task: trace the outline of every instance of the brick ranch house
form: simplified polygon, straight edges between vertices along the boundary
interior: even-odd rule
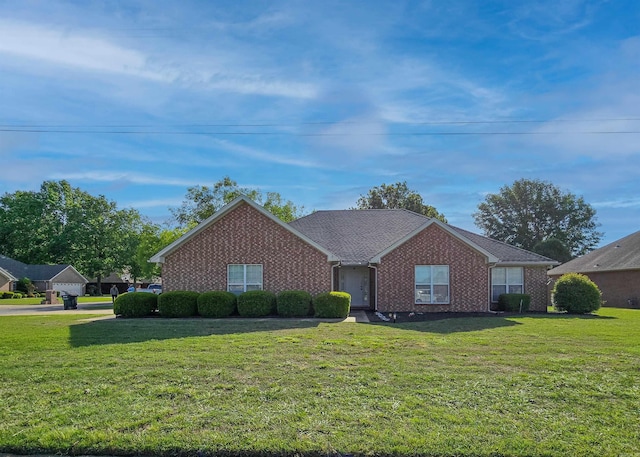
[[[318,211],[287,224],[248,198],[240,196],[179,239],[152,257],[150,261],[162,264],[163,290],[190,290],[197,291],[226,290],[238,293],[248,290],[263,289],[277,293],[284,290],[304,290],[314,294],[334,290],[351,293],[352,307],[383,311],[446,312],[484,312],[492,310],[501,292],[526,293],[531,296],[531,311],[547,311],[547,269],[558,263],[550,259],[406,210],[354,210]]]
[[[618,307],[640,308],[640,231],[636,232],[550,270],[547,275],[555,282],[561,275],[568,273],[580,273],[589,277],[600,288],[605,306]]]

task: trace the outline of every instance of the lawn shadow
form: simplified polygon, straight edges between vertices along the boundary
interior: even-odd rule
[[[70,326],[69,340],[72,347],[82,347],[96,345],[123,344],[144,342],[154,340],[162,340],[204,336],[275,331],[282,330],[313,328],[327,321],[315,319],[294,319],[272,318],[255,319],[243,318],[211,319],[197,318],[177,319],[151,318],[113,319],[97,320],[81,322]]]
[[[553,319],[600,319],[605,320],[617,318],[610,316],[602,316],[589,314],[585,315],[557,313],[450,313],[425,313],[420,315],[411,313],[396,313],[396,319],[387,322],[380,320],[374,315],[369,315],[372,325],[392,326],[398,328],[415,331],[444,334],[479,331],[483,330],[522,325],[516,318]]]

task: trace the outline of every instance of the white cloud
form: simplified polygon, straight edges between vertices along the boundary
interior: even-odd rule
[[[96,182],[123,182],[142,185],[175,186],[185,187],[199,185],[200,181],[196,179],[191,180],[170,178],[132,173],[95,172],[94,172],[85,172],[81,173],[57,173],[52,175],[49,179],[60,180],[70,180]]]

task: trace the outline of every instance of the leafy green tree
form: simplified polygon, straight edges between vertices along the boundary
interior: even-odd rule
[[[438,212],[435,207],[425,204],[421,195],[415,191],[408,189],[406,181],[388,185],[384,184],[373,188],[368,191],[367,195],[361,195],[356,204],[356,209],[406,209],[423,215],[429,217],[438,219],[446,223],[447,221],[444,215]]]
[[[550,238],[537,243],[533,248],[533,252],[563,263],[568,261],[573,258],[567,246],[559,240],[555,238]]]
[[[99,283],[102,277],[114,271],[121,270],[130,264],[136,250],[142,223],[139,213],[133,209],[119,210],[114,202],[109,201],[103,196],[95,197],[64,181],[45,181],[37,192],[18,191],[12,194],[6,193],[0,199],[0,251],[6,255],[26,263],[37,264],[71,264],[82,274],[88,277],[97,277]]]
[[[564,192],[556,186],[546,181],[521,179],[516,181],[510,186],[503,186],[499,193],[487,195],[485,201],[478,206],[478,211],[473,215],[476,224],[487,236],[527,250],[532,250],[539,243],[553,238],[558,240],[568,248],[572,256],[582,255],[595,248],[602,237],[602,233],[597,231],[596,210],[579,197],[569,192]]]
[[[171,209],[172,215],[181,227],[193,227],[208,218],[221,208],[239,196],[244,195],[261,205],[270,212],[286,222],[290,222],[304,215],[304,208],[296,206],[292,201],[284,201],[278,192],[268,192],[265,196],[257,189],[239,187],[237,182],[226,176],[212,186],[195,186],[187,188],[187,193],[180,207]]]
[[[186,233],[187,229],[183,228],[164,229],[147,221],[143,225],[142,229],[139,235],[139,241],[135,252],[135,256],[132,263],[129,267],[129,271],[135,283],[138,278],[151,278],[161,275],[161,270],[158,264],[148,262],[149,258],[176,240],[181,236]]]

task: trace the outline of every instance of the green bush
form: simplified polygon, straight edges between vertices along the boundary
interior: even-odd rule
[[[0,298],[3,299],[9,299],[13,298],[14,294],[13,292],[6,292],[6,291],[1,294],[0,293]]]
[[[14,292],[12,298],[17,299],[19,299],[23,298],[23,294],[18,292]]]
[[[124,293],[115,298],[114,304],[114,314],[123,316],[124,317],[142,317],[150,315],[157,309],[157,297],[155,294],[143,293]]]
[[[197,300],[197,308],[198,314],[204,317],[215,318],[221,318],[228,317],[236,311],[237,303],[237,299],[236,295],[230,292],[222,291],[213,291],[200,294]]]
[[[520,312],[520,304],[522,300],[522,312],[528,312],[530,305],[530,295],[524,294],[509,293],[507,294],[501,294],[498,299],[498,310],[502,311],[515,312]]]
[[[198,307],[197,302],[199,294],[198,292],[188,291],[170,291],[158,295],[158,310],[160,315],[164,317],[189,317],[197,315]],[[156,295],[143,292],[136,292],[141,294]]]
[[[18,280],[16,284],[16,290],[22,293],[23,296],[33,297],[33,293],[35,292],[35,287],[30,279],[26,277],[23,277]]]
[[[346,318],[349,314],[351,299],[350,293],[334,291],[332,292],[322,293],[316,296],[313,301],[313,305],[315,312],[315,317],[320,318]]]
[[[553,302],[557,311],[565,311],[571,314],[583,314],[598,310],[602,303],[601,293],[597,285],[584,275],[575,273],[571,273],[561,276],[556,282],[552,292]]]
[[[243,292],[238,296],[237,303],[238,313],[243,317],[261,317],[270,315],[276,313],[276,296],[272,292],[259,290]]]
[[[297,317],[308,316],[312,314],[312,297],[308,292],[299,290],[292,290],[288,291],[282,291],[277,296],[276,302],[277,314],[284,317]]]

